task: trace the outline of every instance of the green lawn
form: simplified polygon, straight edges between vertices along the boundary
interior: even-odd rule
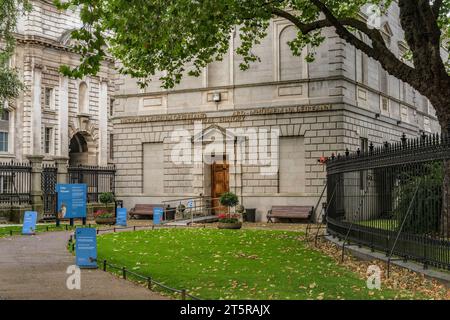
[[[49,223],[47,224],[40,224],[36,225],[36,231],[37,233],[50,231],[62,231],[66,230],[66,224],[62,224],[58,227],[56,227],[55,223]],[[10,236],[10,231],[13,231],[13,235],[16,235],[21,234],[22,230],[22,226],[11,226],[1,227],[0,225],[0,238],[3,237]],[[71,230],[75,228],[68,225],[67,224],[67,230]],[[80,227],[80,225],[76,225],[75,227]],[[48,231],[47,229],[48,226]]]
[[[355,274],[338,265],[329,257],[317,251],[309,249],[298,238],[299,232],[260,230],[221,230],[209,228],[195,229],[163,229],[105,234],[98,237],[99,262],[105,259],[110,263],[121,266],[164,283],[169,286],[179,289],[185,288],[190,293],[202,299],[361,299],[418,298],[417,294],[389,290],[371,291],[366,288],[366,282]]]

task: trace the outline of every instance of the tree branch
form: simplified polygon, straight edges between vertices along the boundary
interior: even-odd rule
[[[298,27],[303,34],[326,27],[334,27],[338,35],[356,48],[360,50],[370,57],[380,62],[383,67],[391,74],[404,81],[409,83],[414,86],[417,84],[417,71],[413,68],[407,65],[401,61],[387,48],[383,38],[379,30],[375,29],[370,29],[364,22],[354,18],[348,18],[338,19],[333,14],[323,3],[317,0],[311,0],[326,17],[324,20],[319,20],[306,24],[302,22],[299,18],[288,12],[277,8],[272,8],[272,13],[288,20]],[[352,27],[366,34],[372,42],[372,47],[352,34],[345,26]]]

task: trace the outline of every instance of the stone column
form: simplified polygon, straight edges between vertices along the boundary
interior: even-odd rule
[[[108,96],[107,92],[108,88],[108,83],[105,81],[101,81],[100,85],[99,104],[98,112],[99,124],[99,133],[98,156],[99,154],[98,161],[99,166],[107,166],[108,156],[107,144],[108,134]]]
[[[32,99],[31,122],[31,147],[30,154],[34,155],[38,155],[42,154],[41,141],[42,136],[41,133],[42,118],[41,99],[41,85],[42,71],[42,67],[38,65],[35,65],[33,73]]]
[[[58,123],[58,132],[60,144],[59,151],[58,155],[64,157],[68,157],[68,151],[69,144],[68,137],[68,122],[69,118],[68,91],[68,78],[63,76],[60,77],[59,94],[59,107],[58,114],[59,112]]]
[[[44,156],[39,155],[29,155],[27,157],[30,162],[32,167],[31,176],[31,196],[32,206],[33,210],[38,213],[38,220],[42,219],[43,211],[43,206],[42,195],[43,195],[41,186],[42,164]]]
[[[54,159],[56,164],[57,170],[57,183],[60,184],[64,184],[69,182],[68,171],[68,165],[69,157],[66,157],[62,156],[60,157],[55,157]]]

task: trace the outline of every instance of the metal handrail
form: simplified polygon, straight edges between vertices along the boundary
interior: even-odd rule
[[[195,197],[183,198],[162,201],[164,212],[164,219],[166,223],[170,221],[179,221],[189,219],[189,215],[192,222],[193,222],[194,216],[205,216],[214,210],[221,208],[221,206],[214,206],[210,204],[215,200],[221,199],[219,197],[203,196],[193,196]],[[184,212],[187,212],[183,218],[179,219],[174,218],[173,220],[166,220],[168,210],[176,210],[176,207],[170,207],[170,203],[177,203],[182,204],[180,203],[188,201],[193,200],[193,207],[186,207]]]
[[[316,214],[318,206],[319,206],[320,202],[324,195],[326,188],[327,190],[327,185],[326,183],[317,202],[315,207],[314,208],[312,212],[312,217],[315,219]],[[310,224],[308,224],[306,230],[306,239],[308,236],[309,231],[310,227]]]

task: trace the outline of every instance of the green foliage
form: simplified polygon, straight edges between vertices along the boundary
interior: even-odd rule
[[[222,194],[219,200],[220,204],[224,206],[231,207],[232,207],[236,206],[239,202],[238,196],[231,192],[226,192]]]
[[[143,87],[158,76],[164,88],[172,88],[186,75],[199,76],[205,66],[214,61],[220,61],[228,51],[231,41],[235,36],[239,38],[239,44],[235,51],[241,56],[240,69],[245,70],[260,59],[252,50],[266,35],[274,10],[280,10],[295,17],[302,24],[309,24],[319,19],[321,12],[314,2],[309,0],[203,0],[199,1],[185,0],[130,0],[55,0],[59,8],[64,10],[75,7],[80,8],[83,27],[72,34],[79,43],[73,48],[83,56],[81,65],[75,68],[65,66],[60,69],[64,74],[79,78],[87,74],[95,73],[99,70],[100,62],[109,54],[120,61],[120,72],[137,78]],[[368,5],[377,5],[387,10],[393,0],[321,0],[336,18],[359,18],[360,11]],[[309,62],[313,61],[315,48],[323,43],[322,28],[303,33],[299,29],[297,37],[288,43],[294,55],[299,55],[305,46],[310,46],[309,54],[304,58]],[[450,0],[444,0],[439,17],[439,25],[442,31],[442,42],[448,49],[450,36],[449,25]]]
[[[0,101],[4,101],[18,96],[23,87],[23,85],[18,76],[16,69],[10,67],[10,58],[14,52],[15,44],[15,40],[14,33],[16,28],[18,16],[31,10],[31,6],[28,0],[0,0],[0,82]]]
[[[417,171],[411,172],[406,171],[401,174],[399,185],[395,188],[394,193],[396,201],[396,206],[394,212],[398,227],[402,224],[406,214],[411,203],[411,210],[403,226],[402,232],[418,234],[432,234],[438,232],[441,215],[442,205],[442,189],[444,178],[444,172],[442,162],[436,162],[436,163],[424,165],[423,170],[419,175]],[[418,185],[417,193],[414,200],[413,198]]]
[[[99,199],[100,203],[104,204],[107,208],[108,204],[109,204],[114,202],[115,200],[113,193],[109,192],[105,192],[100,194]]]

